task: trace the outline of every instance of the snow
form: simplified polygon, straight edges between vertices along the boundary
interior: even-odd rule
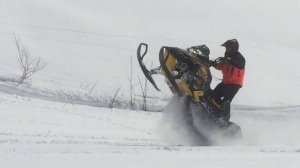
[[[233,119],[243,128],[244,138],[241,142],[235,144],[206,147],[169,145],[167,141],[158,136],[158,123],[162,117],[162,113],[124,110],[125,109],[111,109],[41,100],[37,98],[29,98],[12,94],[0,93],[1,118],[0,144],[0,167],[16,167],[141,167],[181,167],[185,166],[194,167],[284,167],[298,167],[300,163],[300,150],[299,143],[300,135],[296,133],[299,126],[299,107],[279,109],[250,110],[246,109],[238,109],[233,111]]]
[[[300,140],[299,127],[300,112],[299,94],[300,77],[297,73],[300,56],[298,22],[300,5],[298,1],[266,0],[241,1],[237,0],[219,1],[215,0],[209,1],[171,0],[160,1],[132,0],[113,1],[53,0],[0,1],[0,159],[0,167],[10,168],[55,167],[73,168],[78,167],[204,167],[209,168],[222,167],[233,167],[248,168],[253,167],[274,168],[289,167],[296,168],[300,167]],[[147,66],[158,66],[158,53],[161,46],[177,46],[182,48],[205,43],[211,50],[211,59],[222,56],[224,51],[220,44],[231,38],[237,38],[240,43],[240,50],[247,60],[245,84],[234,99],[231,120],[241,126],[244,138],[239,141],[222,142],[216,146],[191,146],[181,137],[174,134],[179,130],[172,130],[163,136],[161,134],[164,127],[163,113],[157,112],[132,110],[127,107],[129,99],[131,59],[133,72],[134,95],[137,102],[141,101],[139,78],[144,78],[136,60],[136,49],[140,42],[148,42]],[[23,84],[18,86],[17,80],[21,72],[18,64],[15,37],[28,48],[32,56],[40,57],[47,64],[46,68],[34,75]],[[170,98],[171,94],[162,77],[154,77],[162,92],[149,87],[149,104],[152,111],[162,108]],[[119,108],[105,108],[118,88],[120,92],[117,98]],[[212,69],[214,79],[212,86],[216,85],[221,74]]]

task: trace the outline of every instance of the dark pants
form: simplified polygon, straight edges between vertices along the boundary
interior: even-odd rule
[[[233,99],[234,97],[241,87],[240,85],[232,84],[226,84],[222,82],[221,83],[217,85],[213,91],[213,97],[216,102],[220,104],[222,104],[227,101],[228,102],[230,103]]]

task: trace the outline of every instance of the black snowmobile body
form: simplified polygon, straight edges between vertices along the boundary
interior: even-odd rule
[[[211,142],[210,136],[211,132],[230,137],[241,137],[241,131],[239,126],[229,121],[229,117],[225,118],[223,117],[224,112],[222,108],[215,104],[212,99],[212,90],[210,89],[211,75],[208,64],[196,57],[190,54],[187,50],[174,47],[162,47],[159,53],[159,58],[160,64],[159,68],[153,69],[149,71],[144,64],[143,61],[148,49],[148,45],[142,42],[137,49],[137,58],[140,66],[147,79],[148,79],[156,90],[160,91],[152,77],[153,74],[160,74],[164,76],[166,80],[165,80],[175,97],[182,97],[186,100],[184,104],[189,109],[184,111],[189,112],[193,122],[192,124],[201,135],[207,138]],[[145,48],[143,53],[141,55],[141,48]],[[174,101],[179,100],[175,98]]]

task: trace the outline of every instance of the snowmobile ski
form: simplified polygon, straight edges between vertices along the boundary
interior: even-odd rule
[[[144,73],[145,77],[147,78],[156,90],[160,91],[160,90],[157,86],[153,78],[152,77],[153,74],[157,74],[158,72],[158,70],[156,69],[150,71],[148,70],[143,62],[143,60],[145,56],[147,53],[148,49],[148,45],[145,43],[140,43],[140,44],[137,50],[137,57],[138,61],[143,73]],[[143,53],[141,55],[141,49],[144,45],[145,49]]]

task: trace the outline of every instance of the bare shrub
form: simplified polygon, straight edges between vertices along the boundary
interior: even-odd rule
[[[130,90],[130,101],[129,103],[130,109],[134,109],[135,102],[134,93],[133,78],[133,68],[132,55],[130,58],[130,74],[129,78],[130,88],[129,92]]]
[[[142,93],[143,103],[142,109],[145,111],[147,111],[147,86],[148,82],[147,79],[145,79],[144,88],[141,81],[139,77],[139,82]]]
[[[109,103],[108,108],[113,108],[113,105],[115,101],[118,94],[118,92],[119,92],[121,87],[119,87],[115,92],[114,96],[112,97]]]
[[[40,71],[45,68],[47,64],[43,63],[39,57],[32,57],[28,49],[22,45],[18,39],[16,37],[15,40],[18,52],[18,59],[20,67],[22,71],[22,74],[18,83],[21,84],[27,79],[37,72]]]

